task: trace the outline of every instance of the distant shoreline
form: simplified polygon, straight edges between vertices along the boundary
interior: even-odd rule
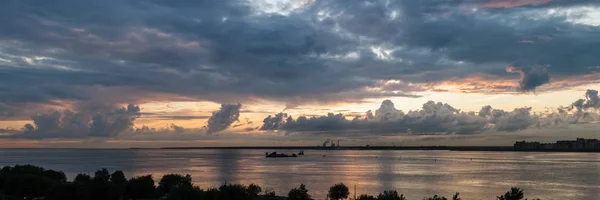
[[[238,147],[163,147],[159,149],[174,150],[183,150],[204,149],[208,150],[212,149],[251,150],[434,150],[457,151],[492,151],[525,152],[600,152],[600,150],[515,150],[513,146],[368,146],[370,147],[362,146],[334,147],[325,147],[303,146],[275,146],[277,147],[269,146],[242,146]],[[134,149],[142,149],[140,148],[131,148]]]

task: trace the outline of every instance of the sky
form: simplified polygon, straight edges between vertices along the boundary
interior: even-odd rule
[[[0,8],[0,145],[4,147],[27,148],[112,148],[180,146],[270,146],[319,145],[326,140],[339,140],[346,145],[510,145],[519,140],[551,141],[581,137],[598,138],[600,73],[600,2],[593,0],[241,0],[206,1],[174,0],[108,0],[95,2],[74,0],[40,1],[10,0]]]

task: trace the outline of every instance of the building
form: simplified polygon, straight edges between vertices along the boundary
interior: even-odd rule
[[[521,142],[516,142],[513,147],[514,147],[515,150],[533,150],[540,149],[541,145],[539,142],[535,142],[519,141]]]
[[[554,143],[548,143],[532,142],[522,141],[516,142],[513,146],[515,150],[545,150],[568,151],[600,151],[600,140],[596,139],[590,139],[578,138],[575,140],[568,140],[558,141]]]

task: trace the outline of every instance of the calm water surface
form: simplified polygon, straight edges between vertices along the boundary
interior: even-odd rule
[[[304,182],[314,198],[324,199],[328,188],[335,183],[343,182],[353,188],[356,184],[357,193],[376,194],[381,191],[392,189],[404,194],[410,199],[421,199],[427,195],[439,194],[449,196],[458,191],[465,200],[474,199],[493,199],[513,186],[524,188],[527,197],[541,198],[545,200],[556,199],[600,199],[600,153],[542,153],[520,152],[471,152],[435,151],[305,151],[306,155],[296,158],[264,158],[264,150],[101,150],[79,149],[0,149],[0,165],[31,164],[64,171],[71,180],[78,173],[93,173],[96,169],[122,170],[129,176],[153,174],[157,181],[165,173],[191,174],[195,184],[205,187],[217,186],[225,182],[246,184],[255,183],[284,195],[292,188]],[[280,152],[292,154],[298,151],[288,150]]]

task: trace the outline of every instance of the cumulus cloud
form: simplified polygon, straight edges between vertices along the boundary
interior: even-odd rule
[[[381,104],[380,108],[375,111],[375,118],[381,121],[388,121],[401,119],[404,115],[404,114],[401,110],[397,110],[391,100],[384,100]]]
[[[320,133],[331,133],[350,134],[357,133],[379,135],[385,135],[404,134],[410,132],[414,134],[472,134],[488,132],[514,132],[533,128],[597,122],[600,118],[598,113],[584,111],[588,109],[597,109],[598,93],[593,90],[588,90],[585,100],[581,99],[573,103],[572,107],[577,108],[574,112],[568,107],[561,107],[546,112],[534,113],[531,107],[517,108],[511,111],[496,109],[489,105],[484,106],[477,112],[465,112],[444,103],[431,101],[424,103],[421,109],[404,112],[395,108],[394,104],[389,100],[384,100],[374,116],[370,110],[362,116],[356,116],[352,118],[343,114],[330,113],[325,116],[317,116],[311,117],[301,116],[295,119],[284,112],[265,118],[261,130],[279,130],[291,133],[301,132]]]
[[[152,128],[145,125],[141,127],[135,127],[133,131],[132,130],[132,134],[141,135],[155,135],[159,134],[169,136],[172,134],[180,134],[186,131],[185,127],[174,125],[176,124],[172,124],[167,127],[159,128]]]
[[[375,116],[367,112],[364,117],[356,117],[352,119],[348,119],[342,114],[336,114],[330,113],[325,116],[317,116],[309,118],[301,116],[294,120],[291,116],[285,118],[286,113],[280,113],[272,117],[265,118],[265,125],[261,128],[264,130],[282,130],[290,132],[367,132],[377,134],[382,134],[405,133],[410,129],[413,133],[446,133],[469,134],[483,131],[486,127],[486,121],[479,118],[473,113],[464,113],[446,104],[430,101],[424,104],[422,110],[411,111],[406,114],[395,108],[393,103],[389,100],[385,100],[377,111]]]
[[[222,131],[228,128],[235,122],[239,120],[240,112],[242,105],[238,103],[239,104],[222,104],[219,110],[212,113],[211,117],[208,119],[208,123],[206,127],[206,132],[209,134],[217,133]]]
[[[585,94],[585,99],[579,99],[576,101],[572,103],[571,108],[575,108],[579,111],[585,110],[588,109],[596,109],[600,108],[600,98],[598,95],[598,90],[588,89]]]
[[[23,128],[22,133],[10,135],[14,137],[37,138],[74,138],[97,137],[112,137],[117,136],[122,132],[128,130],[133,126],[133,122],[139,117],[140,108],[136,105],[130,104],[126,107],[120,108],[99,103],[83,104],[79,105],[78,110],[59,110],[39,114],[31,117],[33,124],[26,124]]]

